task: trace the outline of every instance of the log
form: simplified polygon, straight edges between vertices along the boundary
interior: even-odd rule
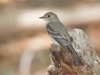
[[[78,29],[74,29],[69,32],[69,33],[73,40],[72,43],[72,45],[74,49],[77,53],[80,58],[84,64],[85,65],[78,66],[74,65],[74,63],[72,59],[65,49],[60,46],[53,44],[51,44],[50,51],[51,65],[47,68],[48,74],[46,75],[100,75],[100,60],[97,54],[90,44],[88,40],[88,38],[86,34],[82,30]]]

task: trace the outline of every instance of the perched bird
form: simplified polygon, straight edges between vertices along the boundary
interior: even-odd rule
[[[73,60],[75,65],[78,66],[84,65],[83,64],[83,63],[80,58],[79,58],[77,54],[73,48],[71,44],[71,40],[70,35],[69,35],[67,30],[64,25],[60,22],[56,14],[52,12],[49,12],[47,13],[43,16],[39,18],[43,19],[46,23],[46,30],[48,34],[53,42],[54,43],[63,47],[71,56]]]

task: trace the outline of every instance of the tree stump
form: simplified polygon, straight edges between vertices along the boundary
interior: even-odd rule
[[[60,46],[53,44],[51,44],[50,51],[51,65],[47,68],[48,74],[49,75],[100,75],[100,60],[97,54],[93,48],[91,46],[88,40],[88,37],[87,36],[82,30],[78,29],[74,29],[69,32],[69,33],[73,40],[72,43],[72,45],[75,50],[80,58],[84,64],[85,65],[79,66],[75,66],[73,61],[70,56],[65,49],[64,49]]]

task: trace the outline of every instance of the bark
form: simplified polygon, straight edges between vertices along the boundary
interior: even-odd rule
[[[77,53],[80,58],[84,64],[84,65],[79,66],[75,66],[73,61],[72,59],[65,49],[60,46],[53,44],[51,44],[50,51],[51,65],[47,68],[48,74],[49,75],[100,75],[100,60],[97,54],[93,48],[91,46],[88,40],[88,37],[87,36],[82,30],[78,29],[74,29],[69,32],[69,33],[72,39],[73,39],[72,41],[72,45],[74,49]]]

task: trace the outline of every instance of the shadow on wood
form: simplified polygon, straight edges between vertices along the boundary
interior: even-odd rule
[[[84,64],[85,65],[78,66],[74,65],[74,63],[71,57],[67,52],[66,50],[59,46],[54,44],[51,44],[50,51],[51,65],[48,67],[47,72],[48,70],[48,75],[100,75],[100,60],[94,49],[93,49],[89,43],[88,38],[84,32],[82,30],[78,29],[74,29],[69,32],[69,33],[72,38],[73,38],[72,45],[75,50],[80,58]]]

